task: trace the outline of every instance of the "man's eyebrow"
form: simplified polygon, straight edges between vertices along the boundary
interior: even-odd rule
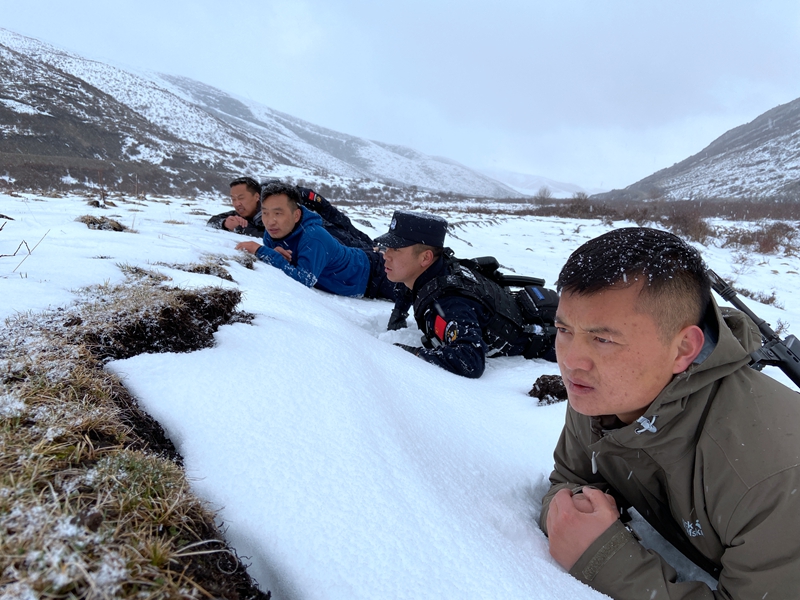
[[[621,336],[622,334],[621,330],[606,326],[598,326],[596,327],[590,327],[586,329],[583,329],[584,332],[596,335],[610,335]],[[564,320],[558,313],[555,318],[555,325],[569,326],[569,323]]]
[[[586,332],[597,335],[609,335],[607,334],[619,336],[623,335],[620,330],[609,327],[603,327],[599,326],[585,329]]]

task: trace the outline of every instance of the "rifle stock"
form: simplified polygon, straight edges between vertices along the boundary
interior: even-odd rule
[[[768,323],[753,313],[737,296],[736,291],[715,272],[709,269],[708,274],[711,280],[712,288],[725,300],[752,319],[758,327],[762,337],[762,347],[751,354],[751,366],[758,370],[767,365],[778,366],[796,386],[800,387],[800,341],[794,335],[790,335],[784,340],[772,329]]]

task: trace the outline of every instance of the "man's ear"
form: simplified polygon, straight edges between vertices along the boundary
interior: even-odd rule
[[[686,370],[700,353],[704,344],[704,335],[701,329],[697,325],[692,325],[684,328],[678,333],[675,339],[676,347],[676,353],[673,364],[673,374],[677,374]]]
[[[293,213],[293,221],[295,224],[299,222],[302,216],[302,210],[298,207]]]
[[[435,261],[435,257],[433,251],[427,249],[421,253],[421,258],[420,265],[426,269]]]

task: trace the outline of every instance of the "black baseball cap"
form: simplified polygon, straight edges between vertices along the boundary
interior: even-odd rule
[[[447,222],[444,218],[427,213],[418,213],[407,211],[399,210],[394,212],[388,233],[378,237],[374,241],[377,246],[389,248],[401,248],[418,244],[422,244],[435,247],[443,247],[447,228]]]

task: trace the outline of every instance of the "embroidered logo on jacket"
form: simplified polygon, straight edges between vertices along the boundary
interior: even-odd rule
[[[444,337],[443,341],[447,343],[451,343],[455,341],[458,337],[458,325],[456,321],[450,321],[447,325],[444,333]]]
[[[701,526],[699,520],[696,520],[694,524],[689,521],[683,521],[683,524],[688,536],[691,537],[695,537],[704,536],[704,534]]]

